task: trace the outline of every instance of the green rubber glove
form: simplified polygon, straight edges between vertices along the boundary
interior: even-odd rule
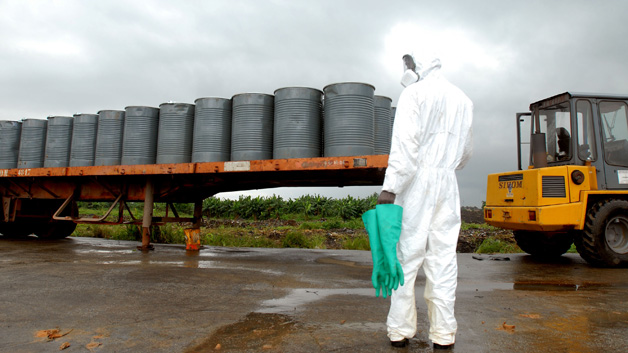
[[[363,221],[368,234],[373,263],[372,279],[372,283],[375,289],[376,298],[381,292],[384,298],[386,298],[388,291],[386,282],[389,281],[387,272],[387,268],[385,264],[385,259],[383,255],[383,251],[379,237],[379,228],[377,220],[377,214],[375,208],[364,213],[362,216]]]
[[[403,210],[401,206],[393,204],[380,204],[376,206],[377,220],[380,240],[382,248],[383,256],[385,260],[386,272],[389,276],[386,286],[389,293],[397,289],[399,285],[404,286],[404,277],[403,270],[397,258],[397,244],[400,238]]]

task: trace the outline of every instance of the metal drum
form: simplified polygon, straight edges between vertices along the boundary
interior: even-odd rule
[[[374,86],[362,83],[337,83],[324,87],[324,156],[343,156],[372,155],[374,151]]]
[[[125,108],[125,113],[122,152],[121,165],[154,164],[156,161],[156,155],[158,131],[159,110],[158,108],[142,106],[130,106]]]
[[[394,127],[394,122],[396,114],[397,107],[392,107],[391,110],[391,126],[390,128],[392,134],[393,125]]]
[[[73,122],[73,117],[59,116],[53,116],[48,118],[46,141],[45,150],[44,167],[67,167],[69,163],[72,136]]]
[[[392,113],[391,109],[392,99],[382,96],[374,96],[374,135],[375,141],[374,150],[374,154],[378,155],[389,154],[391,142],[391,125]]]
[[[195,111],[192,154],[192,162],[211,162],[230,161],[231,145],[232,111],[232,103],[230,99],[209,97],[195,100]]]
[[[164,103],[159,106],[159,123],[156,164],[183,163],[189,163],[191,160],[194,120],[194,112],[195,108],[193,104],[177,103]]]
[[[72,137],[70,157],[70,166],[93,166],[94,164],[96,139],[98,124],[98,115],[94,114],[75,114],[74,117]]]
[[[19,147],[22,123],[17,121],[0,121],[0,169],[6,169],[17,168]]]
[[[117,110],[103,110],[98,112],[98,124],[96,140],[96,144],[94,166],[100,166],[121,165],[123,135],[125,112]]]
[[[391,114],[390,129],[391,143],[392,141],[392,135],[394,124],[396,113],[397,108],[396,107],[392,107],[391,110]]]
[[[39,168],[43,167],[45,151],[45,146],[47,127],[47,120],[37,119],[25,119],[22,123],[22,129],[20,141],[20,145],[18,155],[18,168]]]
[[[273,139],[274,99],[272,95],[252,93],[236,95],[232,97],[233,109],[232,121],[231,158],[232,161],[246,160],[251,160],[272,159],[273,153],[273,149],[272,145]]]
[[[316,89],[299,87],[289,87],[275,90],[274,109],[273,159],[291,158],[312,158],[321,156],[321,137],[322,131],[321,127],[322,115],[322,92]]]

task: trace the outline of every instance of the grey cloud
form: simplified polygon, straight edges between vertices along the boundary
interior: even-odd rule
[[[428,26],[437,32],[457,29],[499,62],[496,68],[474,65],[471,53],[459,53],[465,64],[455,71],[444,62],[443,69],[448,78],[463,89],[475,103],[475,155],[465,169],[458,173],[463,204],[479,206],[484,197],[486,174],[515,169],[514,115],[536,100],[568,90],[619,93],[628,93],[628,50],[624,44],[628,31],[624,18],[628,5],[625,1],[538,1],[516,2],[494,1],[330,1],[131,1],[112,0],[105,2],[64,1],[45,3],[30,1],[0,1],[0,63],[0,118],[11,120],[124,108],[129,105],[155,106],[170,100],[192,103],[196,98],[208,96],[230,97],[236,93],[253,92],[273,93],[278,87],[305,86],[321,89],[327,84],[346,81],[368,82],[376,87],[376,94],[392,97],[394,105],[401,91],[398,75],[390,77],[381,61],[386,36],[396,24],[407,22]],[[369,195],[376,188],[324,189],[340,196],[348,190],[355,195]],[[292,189],[284,193],[299,193]]]

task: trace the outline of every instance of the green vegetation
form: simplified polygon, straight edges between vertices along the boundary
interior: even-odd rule
[[[476,253],[492,254],[493,253],[518,253],[522,252],[520,248],[515,243],[495,237],[488,237],[483,241],[477,249]]]
[[[461,228],[464,231],[472,229],[481,229],[491,231],[495,231],[499,230],[499,228],[483,223],[484,224],[470,223],[462,223]]]
[[[237,200],[223,200],[212,197],[203,201],[203,214],[209,218],[266,220],[271,219],[298,219],[302,220],[315,219],[323,217],[336,217],[346,221],[361,217],[364,212],[375,207],[378,195],[374,194],[366,198],[354,198],[350,196],[343,199],[333,199],[318,195],[314,196],[307,195],[296,199],[285,200],[279,196],[264,198],[260,197],[242,196]]]
[[[331,248],[344,248],[360,250],[369,250],[368,238],[361,217],[362,213],[376,206],[377,194],[363,199],[350,197],[343,199],[335,199],[319,196],[304,196],[297,199],[285,200],[278,196],[268,198],[256,197],[241,197],[237,200],[222,200],[212,197],[203,202],[204,223],[201,229],[201,243],[210,246],[245,247],[306,248],[320,249]],[[73,236],[97,237],[118,240],[141,241],[141,230],[138,225],[113,225],[79,224]],[[154,226],[151,233],[151,241],[157,243],[169,243],[184,244],[185,240],[183,229],[190,224],[169,224]],[[100,202],[79,202],[80,215],[104,215],[111,203]],[[191,217],[193,213],[193,204],[174,204],[176,210],[180,217]],[[129,208],[135,219],[140,219],[143,213],[143,203],[128,203]],[[153,213],[157,216],[166,216],[166,204],[156,204]],[[109,216],[108,220],[113,220],[117,215],[117,209]],[[125,210],[125,221],[129,221],[133,218]],[[174,214],[172,209],[168,209],[170,217]]]
[[[246,196],[235,200],[222,200],[214,197],[206,199],[203,203],[203,223],[201,229],[201,244],[209,246],[331,249],[370,250],[369,240],[361,216],[364,212],[375,207],[378,195],[374,194],[366,198],[355,198],[333,199],[317,195],[285,200],[277,195],[267,198]],[[521,252],[514,241],[511,233],[485,224],[463,223],[461,227],[461,240],[468,244],[462,251],[474,251],[480,253],[504,253]],[[79,224],[73,236],[96,237],[117,240],[141,241],[140,226],[131,224],[117,225]],[[191,224],[168,223],[160,226],[154,226],[151,233],[151,241],[157,243],[185,244],[184,229]],[[80,215],[103,215],[110,206],[109,202],[79,202]],[[174,206],[179,217],[192,217],[194,204],[176,203]],[[143,202],[128,203],[134,219],[141,219],[143,212]],[[166,204],[156,204],[153,213],[157,216],[166,216]],[[114,220],[117,216],[117,207],[107,220]],[[133,220],[125,210],[125,221]],[[173,216],[174,212],[168,207],[168,216]]]

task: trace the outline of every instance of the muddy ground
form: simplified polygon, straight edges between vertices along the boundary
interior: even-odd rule
[[[22,353],[59,352],[61,347],[70,346],[62,353],[83,352],[151,353],[270,352],[310,353],[323,352],[398,352],[431,353],[427,309],[422,297],[427,279],[420,270],[415,284],[418,330],[405,349],[392,348],[386,335],[386,320],[390,300],[376,297],[371,282],[372,266],[371,255],[368,251],[206,247],[198,252],[186,252],[182,245],[155,244],[155,251],[136,251],[137,242],[84,238],[42,241],[35,238],[9,239],[0,238],[0,352]],[[498,258],[490,255],[458,254],[459,275],[456,296],[456,315],[458,326],[455,350],[460,353],[509,352],[543,353],[548,352],[625,352],[628,345],[628,311],[625,299],[628,295],[627,269],[602,269],[589,266],[576,254],[567,254],[555,260],[539,260],[524,254],[507,254]],[[60,337],[41,335],[43,330],[58,330]]]

